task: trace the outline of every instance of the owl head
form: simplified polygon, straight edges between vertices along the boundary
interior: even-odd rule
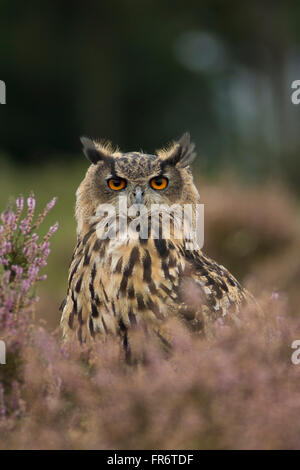
[[[153,204],[166,204],[170,205],[177,204],[196,204],[199,200],[199,193],[194,185],[190,165],[195,157],[194,146],[190,141],[190,134],[186,133],[177,141],[172,143],[168,148],[159,150],[153,155],[140,152],[132,152],[124,153],[113,149],[110,144],[99,143],[85,137],[81,138],[84,153],[91,163],[84,179],[77,190],[76,215],[79,233],[88,228],[91,220],[96,215],[97,207],[101,204],[112,204],[117,206],[118,196],[127,196],[128,206],[135,204],[142,204],[148,208]]]

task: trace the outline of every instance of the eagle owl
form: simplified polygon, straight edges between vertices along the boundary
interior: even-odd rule
[[[91,163],[84,178],[76,193],[77,242],[70,266],[67,295],[61,306],[62,312],[61,324],[64,338],[77,337],[80,342],[91,342],[94,338],[111,334],[120,336],[126,348],[130,347],[129,332],[137,325],[141,325],[143,329],[150,330],[163,338],[162,332],[165,320],[171,316],[175,316],[196,331],[204,331],[207,323],[221,317],[236,317],[244,303],[252,301],[252,297],[225,268],[214,261],[198,249],[188,248],[185,236],[175,238],[173,229],[167,239],[157,236],[148,230],[147,236],[119,237],[113,221],[106,223],[108,230],[112,227],[114,236],[104,238],[99,227],[104,216],[99,207],[108,206],[114,209],[114,214],[121,216],[118,199],[122,195],[128,207],[133,204],[139,208],[143,205],[147,218],[151,218],[150,208],[153,204],[178,205],[182,207],[189,204],[194,210],[199,201],[199,194],[194,184],[190,166],[195,156],[193,145],[188,134],[184,134],[180,140],[153,155],[137,152],[123,153],[107,145],[85,138],[81,139],[85,155]],[[160,228],[163,221],[161,216],[157,219]],[[198,300],[190,302],[191,297]]]

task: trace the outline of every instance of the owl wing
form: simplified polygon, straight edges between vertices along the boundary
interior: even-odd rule
[[[255,301],[251,294],[245,289],[240,284],[228,270],[224,266],[220,265],[201,251],[194,251],[188,250],[181,245],[179,249],[186,262],[186,267],[182,276],[178,292],[178,299],[180,303],[179,313],[193,329],[202,330],[207,322],[215,321],[216,319],[224,317],[235,320],[243,306],[250,304],[257,308]]]
[[[85,323],[84,312],[82,306],[82,302],[79,301],[83,276],[82,277],[83,266],[88,264],[87,260],[88,253],[84,254],[82,241],[79,239],[73,253],[69,268],[68,285],[67,295],[60,305],[60,310],[62,311],[61,324],[63,334],[63,338],[70,337],[71,332],[81,337],[82,335],[82,329],[85,328]]]

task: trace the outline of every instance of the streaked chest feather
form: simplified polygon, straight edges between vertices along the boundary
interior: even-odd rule
[[[170,241],[149,239],[144,242],[137,240],[112,240],[102,241],[96,238],[96,234],[92,234],[86,247],[78,251],[79,264],[75,256],[73,262],[75,271],[70,281],[70,294],[75,302],[76,309],[83,323],[91,311],[90,329],[94,332],[108,332],[117,333],[120,328],[125,328],[140,323],[150,323],[158,324],[169,314],[177,299],[180,278],[185,268],[185,261],[179,257],[174,245]]]
[[[68,336],[70,331],[75,332],[81,342],[89,337],[93,337],[98,333],[126,334],[127,329],[138,324],[146,328],[151,325],[157,331],[166,317],[174,314],[188,322],[192,328],[202,329],[205,318],[215,319],[228,313],[237,314],[241,304],[248,295],[230,273],[201,252],[187,252],[182,244],[175,240],[153,239],[141,240],[99,239],[93,226],[78,243],[76,247],[70,269],[68,294],[63,308],[62,323],[64,335]],[[196,302],[190,300],[196,297]]]

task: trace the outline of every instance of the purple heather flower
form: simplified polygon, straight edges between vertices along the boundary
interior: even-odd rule
[[[16,265],[12,265],[12,270],[14,270],[18,279],[20,279],[22,276],[23,272],[23,268],[20,266]]]
[[[30,242],[36,242],[38,240],[39,236],[35,233],[34,232],[31,236]]]
[[[38,228],[48,213],[54,206],[56,202],[57,198],[53,198],[46,206],[43,212],[39,215],[37,220],[33,228]]]
[[[24,198],[22,197],[18,197],[16,201],[17,210],[16,215],[16,224],[18,224],[20,217],[24,207]]]
[[[22,197],[18,197],[16,200],[16,204],[18,211],[18,212],[22,212],[24,205],[24,198]]]
[[[0,264],[4,265],[2,266],[7,266],[9,263],[9,261],[5,258],[2,256],[0,256]]]
[[[11,242],[5,241],[4,242],[1,247],[0,250],[0,255],[2,256],[7,254],[11,252],[12,250],[12,246]]]
[[[48,232],[45,236],[43,240],[44,242],[48,241],[51,236],[57,231],[59,225],[57,224],[59,223],[57,223],[50,227],[50,228]]]
[[[28,259],[32,259],[36,252],[38,247],[36,246],[38,245],[30,240],[30,242],[23,248],[23,252],[27,257]]]
[[[10,229],[14,231],[16,228],[16,217],[12,210],[8,210],[10,211],[4,212],[1,216],[1,217],[3,221]]]
[[[27,202],[28,208],[27,217],[29,226],[31,226],[31,225],[33,218],[35,208],[36,204],[36,203],[35,199],[33,195],[32,195],[28,197]]]
[[[55,196],[47,205],[45,210],[46,214],[53,208],[56,203],[57,199]]]
[[[8,212],[6,211],[1,214],[1,218],[4,224],[7,225],[8,219]]]
[[[26,218],[22,220],[20,224],[20,229],[23,234],[25,234],[29,232],[30,228],[30,222],[28,218]]]
[[[0,215],[4,225],[0,226],[0,264],[6,268],[0,274],[0,327],[7,329],[5,334],[13,338],[21,328],[26,329],[30,312],[34,310],[34,305],[38,300],[37,296],[33,297],[30,291],[34,286],[36,282],[46,279],[46,274],[39,275],[40,269],[47,264],[47,258],[50,252],[50,244],[48,240],[57,228],[57,224],[51,227],[41,244],[36,244],[39,238],[37,233],[32,233],[35,226],[32,223],[36,202],[35,197],[31,196],[27,199],[28,210],[27,215],[20,223],[19,218],[24,206],[24,198],[20,197],[16,200],[16,214],[11,210],[5,211]],[[18,259],[19,254],[23,265],[11,264],[9,253],[15,254],[14,259]],[[48,204],[43,213],[43,219],[48,211],[54,206],[56,199],[54,198]],[[39,217],[39,224],[43,220]]]
[[[26,279],[22,281],[22,289],[25,293],[26,292],[30,289],[31,285],[31,281],[28,279]]]
[[[32,195],[28,197],[27,200],[28,209],[30,213],[33,213],[35,208],[36,203],[35,199],[33,195]]]
[[[12,296],[5,298],[3,305],[6,310],[10,311],[12,308],[14,304],[14,300]]]
[[[38,273],[39,269],[38,267],[34,265],[30,265],[28,269],[28,277],[29,279],[33,279],[36,278],[36,277]]]

